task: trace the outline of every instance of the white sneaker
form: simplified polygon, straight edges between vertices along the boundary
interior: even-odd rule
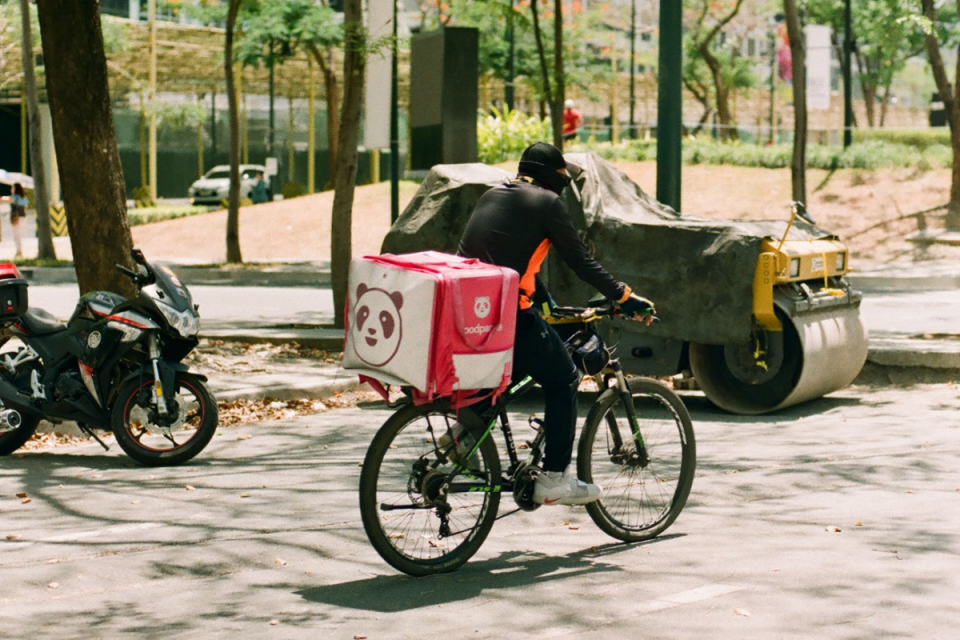
[[[569,476],[562,472],[554,472],[544,471],[539,474],[536,480],[533,497],[535,503],[545,505],[557,504],[570,505],[580,505],[595,501],[600,497],[602,489],[599,485],[586,483],[573,476]]]

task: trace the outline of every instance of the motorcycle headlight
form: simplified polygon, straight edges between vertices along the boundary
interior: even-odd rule
[[[161,309],[165,317],[170,324],[182,337],[187,338],[195,337],[199,333],[200,323],[199,317],[194,313],[190,311],[178,311],[167,305],[162,304]]]

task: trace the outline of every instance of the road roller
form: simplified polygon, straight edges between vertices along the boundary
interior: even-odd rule
[[[623,326],[611,327],[625,370],[644,375],[672,375],[689,371],[706,397],[719,407],[735,414],[758,415],[816,398],[851,384],[866,361],[867,337],[860,313],[861,294],[844,278],[850,270],[848,248],[834,237],[805,240],[787,240],[788,232],[797,215],[815,224],[801,203],[792,203],[793,215],[782,238],[764,237],[752,285],[752,328],[750,338],[738,344],[707,344],[646,337]]]

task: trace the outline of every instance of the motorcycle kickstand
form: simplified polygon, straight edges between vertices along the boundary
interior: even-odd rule
[[[110,447],[99,437],[96,434],[93,429],[82,423],[78,423],[78,428],[84,433],[91,437],[103,447],[105,451],[109,451]]]

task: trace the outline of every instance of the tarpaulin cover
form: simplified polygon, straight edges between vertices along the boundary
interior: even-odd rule
[[[595,258],[617,277],[654,302],[662,322],[644,331],[651,335],[712,344],[725,344],[747,340],[751,332],[752,284],[763,237],[781,238],[790,213],[785,205],[770,212],[780,220],[762,221],[713,220],[680,214],[654,200],[617,168],[593,153],[566,156],[584,169],[576,179],[580,200],[568,187],[563,196],[574,222]],[[515,174],[482,164],[436,165],[384,240],[383,252],[404,253],[427,250],[454,252],[476,201],[486,190],[512,178]],[[577,278],[553,253],[544,265],[543,277],[555,299],[563,305],[582,305],[597,292]],[[790,240],[832,237],[829,233],[797,219],[789,235]]]

